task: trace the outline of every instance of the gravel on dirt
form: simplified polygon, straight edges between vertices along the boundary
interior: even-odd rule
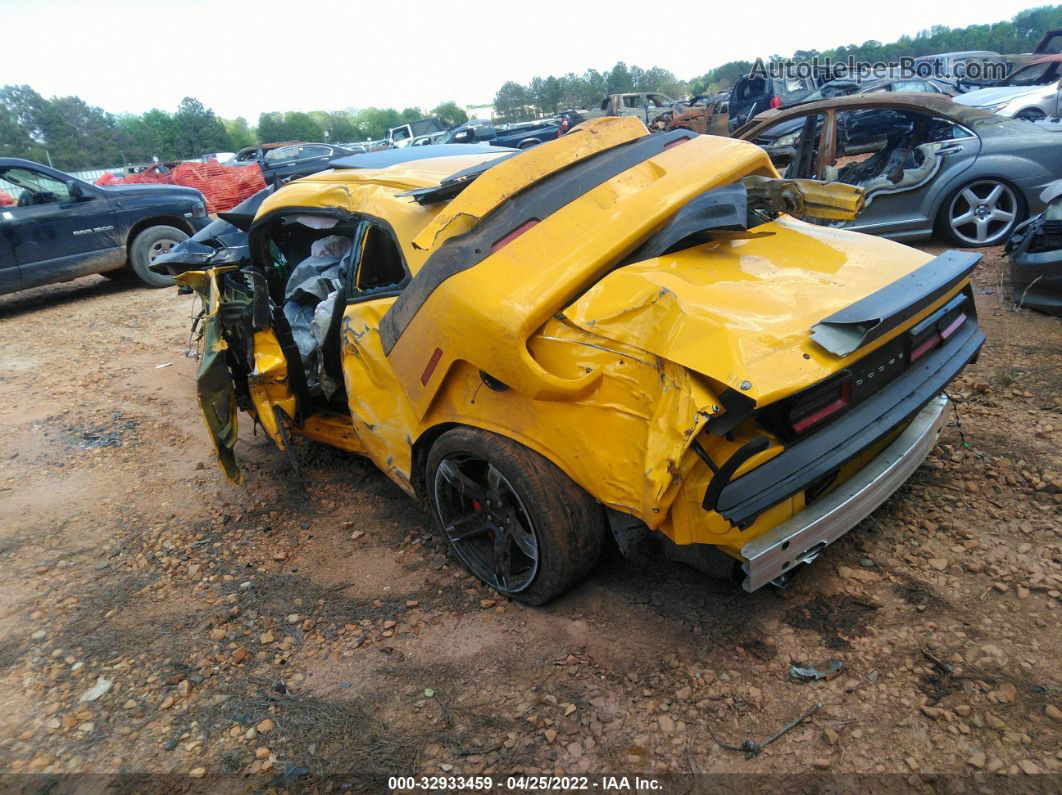
[[[1000,252],[991,248],[974,276],[978,309],[989,339],[980,360],[948,389],[956,407],[938,450],[896,495],[781,592],[748,593],[661,557],[631,563],[611,551],[583,584],[552,605],[529,610],[480,586],[454,561],[422,510],[364,460],[305,441],[294,446],[303,479],[242,414],[239,451],[248,483],[233,488],[217,469],[193,396],[196,361],[186,356],[191,299],[92,277],[0,298],[0,691],[0,770],[11,773],[175,774],[197,778],[233,777],[255,787],[347,773],[378,785],[394,774],[645,773],[891,773],[919,782],[941,773],[1056,781],[1062,765],[1059,606],[1061,591],[1062,324],[1009,302]],[[841,674],[808,683],[789,678],[791,665],[840,661]],[[822,708],[750,758],[725,746],[760,743],[818,702]]]

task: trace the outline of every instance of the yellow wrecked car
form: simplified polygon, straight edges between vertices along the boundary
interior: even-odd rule
[[[593,566],[610,531],[624,548],[651,530],[679,546],[715,547],[732,557],[748,591],[785,579],[860,521],[901,485],[933,448],[944,420],[944,388],[978,353],[985,338],[977,326],[969,276],[979,256],[955,251],[933,257],[900,244],[797,219],[850,219],[860,206],[860,192],[848,186],[779,179],[764,151],[748,143],[678,131],[650,135],[636,119],[599,119],[560,139],[523,152],[444,147],[357,156],[345,165],[286,185],[264,200],[253,218],[229,217],[249,230],[244,254],[203,257],[177,280],[201,295],[206,309],[198,394],[226,476],[242,480],[234,455],[238,410],[246,411],[285,450],[296,435],[367,456],[407,493],[425,502],[458,557],[480,580],[517,601],[538,605],[564,592]]]

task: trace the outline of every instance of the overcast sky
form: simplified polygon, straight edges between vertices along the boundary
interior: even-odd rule
[[[1007,20],[1019,11],[1045,3],[1014,0],[964,0],[960,4],[907,0],[845,6],[775,0],[720,3],[707,0],[612,0],[608,3],[585,0],[499,0],[471,2],[404,0],[178,0],[0,0],[0,83],[28,84],[44,95],[76,95],[113,113],[139,113],[156,106],[172,112],[184,95],[195,97],[224,117],[244,116],[254,125],[260,112],[276,110],[331,110],[355,107],[430,107],[449,98],[463,104],[489,103],[501,82],[611,67],[618,59],[647,68],[656,64],[687,80],[727,61],[876,40],[887,42],[940,23],[952,27]]]

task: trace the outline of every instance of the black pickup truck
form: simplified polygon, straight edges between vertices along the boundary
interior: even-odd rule
[[[195,188],[161,185],[95,186],[54,169],[27,160],[0,157],[0,294],[98,273],[112,278],[130,274],[152,287],[170,286],[172,279],[147,269],[154,258],[209,224],[204,198]]]

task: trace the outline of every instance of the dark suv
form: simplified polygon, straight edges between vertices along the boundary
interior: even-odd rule
[[[95,186],[57,170],[27,160],[0,157],[0,294],[98,273],[110,277],[133,274],[149,286],[162,287],[174,283],[171,278],[151,272],[147,267],[156,257],[210,223],[202,194],[193,188],[175,186],[138,184],[111,187]]]
[[[818,87],[819,83],[815,78],[791,79],[782,79],[756,74],[749,74],[741,77],[735,82],[729,98],[729,115],[728,126],[731,133],[763,111],[801,102]]]

